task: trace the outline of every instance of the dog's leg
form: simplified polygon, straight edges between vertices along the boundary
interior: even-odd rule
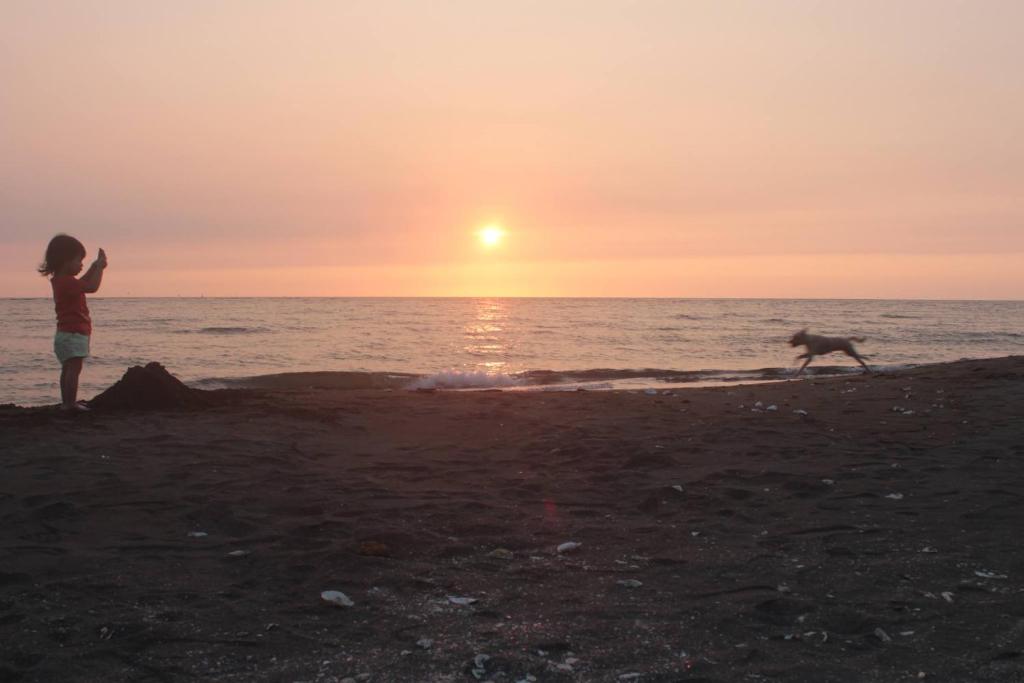
[[[814,356],[809,353],[808,354],[804,354],[800,357],[806,357],[806,359],[802,366],[801,366],[793,377],[799,377],[802,372],[813,359]]]
[[[855,350],[847,351],[847,354],[855,359],[859,363],[863,366],[867,374],[872,374],[872,370],[870,368],[863,359]]]

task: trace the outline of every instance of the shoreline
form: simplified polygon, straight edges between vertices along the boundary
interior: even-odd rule
[[[178,411],[115,410],[66,419],[45,408],[0,408],[0,445],[6,478],[0,489],[0,547],[8,559],[0,571],[0,668],[9,680],[341,680],[367,673],[370,681],[617,681],[738,680],[761,677],[784,681],[1009,680],[1024,678],[1024,552],[1016,536],[1024,518],[1024,433],[1018,410],[1024,398],[1024,356],[929,365],[891,373],[658,392],[393,391],[291,388],[202,392],[204,406]],[[343,591],[355,605],[337,608],[320,598],[327,590]]]
[[[838,365],[822,363],[808,367],[801,377],[794,377],[798,365],[731,370],[715,369],[692,370],[648,369],[533,370],[507,374],[452,370],[436,373],[414,373],[394,371],[357,371],[337,370],[299,371],[232,377],[211,377],[185,381],[186,386],[201,391],[239,390],[272,391],[295,389],[304,390],[378,390],[401,391],[433,390],[444,391],[522,391],[526,392],[591,391],[669,391],[704,388],[745,386],[812,379],[839,379],[864,374],[856,364]],[[1017,356],[1001,356],[988,358],[963,358],[956,361],[940,361],[916,364],[873,365],[874,374],[883,375],[958,362],[998,360]],[[0,403],[2,405],[31,409],[52,408],[56,403],[21,404],[16,402]]]

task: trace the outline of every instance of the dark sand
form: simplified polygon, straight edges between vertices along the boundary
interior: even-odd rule
[[[894,374],[648,394],[611,392],[545,393],[282,389],[204,393],[198,408],[124,411],[122,404],[75,419],[44,409],[0,408],[0,681],[339,681],[349,676],[374,681],[658,681],[1023,681],[1024,672],[1024,357],[936,365]],[[324,590],[343,591],[355,606],[333,607],[319,597]],[[574,553],[555,552],[567,540],[583,544]],[[470,605],[453,604],[448,596],[475,598]],[[757,400],[778,410],[751,410]]]

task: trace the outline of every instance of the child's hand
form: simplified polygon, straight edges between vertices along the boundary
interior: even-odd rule
[[[96,261],[100,268],[106,268],[108,264],[107,265],[107,260],[105,252],[101,247],[98,251],[98,255]]]

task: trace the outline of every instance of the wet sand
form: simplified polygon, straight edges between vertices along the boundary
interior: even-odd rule
[[[891,374],[662,392],[421,392],[288,388],[204,393],[202,409],[101,411],[71,419],[46,409],[0,408],[0,681],[522,681],[1024,681],[1024,357],[936,365]],[[344,608],[321,600],[324,590],[342,591],[355,604]]]

